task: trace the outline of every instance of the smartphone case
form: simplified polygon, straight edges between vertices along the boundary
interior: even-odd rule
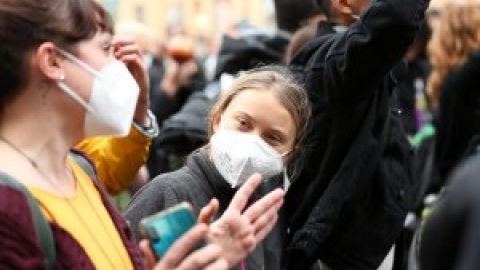
[[[187,231],[196,224],[196,218],[192,206],[188,203],[185,202],[172,207],[152,216],[142,219],[140,223],[140,232],[142,236],[150,240],[152,248],[158,258],[159,259],[163,257],[171,245]]]

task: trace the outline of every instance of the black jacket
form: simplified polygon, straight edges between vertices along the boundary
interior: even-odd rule
[[[436,182],[432,183],[432,189],[438,191],[445,183],[445,181],[455,166],[457,166],[465,155],[473,149],[470,149],[480,142],[480,94],[478,90],[480,83],[480,51],[475,51],[461,68],[450,73],[442,84],[441,91],[440,105],[436,125],[436,135],[434,165],[437,170],[439,177]]]
[[[223,213],[228,206],[236,191],[225,181],[208,157],[206,148],[203,148],[196,151],[189,156],[185,166],[174,172],[160,175],[143,187],[139,192],[135,194],[125,212],[126,219],[130,222],[133,227],[134,234],[138,240],[139,238],[138,224],[142,218],[148,216],[184,201],[190,202],[196,210],[199,210],[210,202],[211,199],[216,198],[220,201],[220,207],[219,214]],[[280,222],[270,235],[261,243],[253,253],[248,256],[246,263],[247,269],[252,270],[260,270],[264,269],[273,270],[280,269],[280,263],[284,246],[281,225],[284,223]],[[281,183],[277,179],[262,185],[252,197],[259,196],[273,189]]]
[[[287,195],[286,202],[290,244],[287,269],[307,269],[318,258],[334,270],[365,269],[376,269],[388,252],[402,228],[407,209],[411,182],[410,149],[398,115],[389,112],[390,90],[395,79],[390,72],[394,65],[400,61],[414,37],[429,0],[378,0],[372,2],[371,8],[351,27],[345,32],[319,37],[309,44],[295,57],[290,66],[304,84],[312,104],[313,113],[305,145],[308,151],[305,168],[300,178],[294,181]],[[381,144],[384,127],[387,127],[385,146]]]

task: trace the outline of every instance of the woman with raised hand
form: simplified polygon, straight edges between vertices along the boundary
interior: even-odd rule
[[[131,222],[138,237],[137,225],[142,218],[184,201],[190,202],[198,210],[207,205],[214,198],[218,198],[218,202],[214,202],[223,214],[220,220],[229,214],[235,192],[241,187],[252,174],[259,173],[263,179],[263,191],[257,192],[255,197],[259,198],[267,192],[277,187],[288,189],[290,182],[287,176],[291,176],[300,168],[296,165],[300,161],[301,149],[300,145],[310,113],[310,109],[306,93],[297,83],[286,68],[275,66],[265,66],[241,74],[227,91],[222,94],[210,112],[209,131],[211,135],[210,143],[194,152],[189,156],[184,167],[174,172],[160,175],[135,194],[125,213],[126,218]],[[279,269],[282,258],[282,247],[283,237],[277,235],[271,237],[273,242],[264,243],[245,261],[234,259],[230,260],[230,268],[239,264],[247,269]],[[275,218],[273,212],[264,212],[258,216],[262,223]],[[239,252],[231,248],[230,257],[238,257]],[[259,232],[256,243],[260,242],[266,235]]]
[[[113,40],[109,30],[108,20],[91,0],[0,0],[0,108],[0,240],[0,269],[145,269],[145,260],[133,239],[126,223],[109,202],[100,182],[95,182],[69,155],[70,149],[84,139],[96,136],[126,136],[133,121],[139,92],[139,85],[124,63],[141,63],[141,54],[118,41]],[[221,243],[228,242],[238,245],[245,253],[253,248],[258,233],[269,229],[269,223],[257,218],[257,212],[272,212],[281,201],[284,194],[277,192],[241,211],[258,180],[252,179],[250,186],[238,194],[239,202],[228,215],[211,226],[198,225],[178,241],[170,252],[155,265],[155,269],[227,269],[229,256]],[[208,235],[213,242],[190,254],[191,245]],[[212,205],[203,212],[214,213]],[[222,228],[228,228],[228,233],[222,233]],[[244,224],[241,230],[234,225]],[[38,225],[46,224],[41,230]]]

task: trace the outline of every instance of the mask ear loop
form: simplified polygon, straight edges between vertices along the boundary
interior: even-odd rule
[[[291,182],[288,176],[287,170],[287,166],[285,165],[284,164],[283,173],[284,182],[283,185],[284,190],[286,193],[291,184]],[[286,151],[280,155],[283,159],[284,158],[289,155],[292,151],[293,150],[290,150]]]
[[[96,70],[77,58],[71,54],[57,47],[56,49],[59,53],[70,61],[74,63],[92,75],[101,78],[101,74]]]
[[[88,104],[75,92],[64,82],[64,80],[65,78],[63,74],[57,81],[57,85],[67,94],[73,99],[77,102],[89,112],[93,112],[93,108]]]
[[[287,192],[291,184],[291,182],[288,176],[287,172],[287,168],[288,167],[284,166],[283,173],[284,181],[283,185],[285,193],[286,192]]]

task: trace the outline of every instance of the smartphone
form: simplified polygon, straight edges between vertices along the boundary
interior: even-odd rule
[[[171,245],[186,232],[196,224],[196,216],[191,205],[191,204],[184,202],[153,215],[145,218],[140,221],[139,230],[143,237],[149,239],[153,250],[158,259],[161,259],[165,254]]]

